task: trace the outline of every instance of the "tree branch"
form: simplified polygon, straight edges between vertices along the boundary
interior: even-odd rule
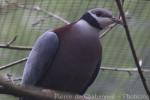
[[[51,12],[49,12],[45,10],[40,8],[40,12],[41,11],[47,14],[51,17],[53,17],[65,23],[66,24],[70,24],[70,22],[59,16]]]
[[[32,22],[32,27],[33,27],[39,24],[44,21],[51,16],[47,16],[45,17],[44,17],[33,23]]]
[[[105,70],[116,71],[129,72],[138,72],[138,69],[136,68],[127,68],[123,67],[125,68],[121,68],[115,67],[117,68],[113,67],[101,67],[101,70]],[[150,72],[150,70],[148,69],[141,69],[143,73],[144,72]]]
[[[63,18],[51,12],[47,11],[43,9],[38,6],[30,7],[28,7],[24,5],[17,5],[18,7],[26,9],[33,10],[40,11],[46,14],[50,17],[53,17],[65,23],[66,24],[70,24],[70,22]],[[35,25],[44,20],[46,19],[42,19],[37,22],[32,24]],[[47,18],[47,17],[46,16],[46,18]]]
[[[20,46],[10,45],[15,42],[17,38],[17,36],[16,36],[8,42],[4,44],[0,44],[0,48],[14,49],[17,50],[31,50],[32,48],[33,47]]]
[[[116,3],[118,7],[118,9],[122,18],[123,24],[123,26],[125,30],[126,34],[129,44],[130,48],[131,48],[131,52],[132,52],[135,63],[138,70],[139,74],[140,77],[145,90],[149,98],[149,100],[150,100],[150,91],[148,86],[146,82],[146,80],[142,72],[141,67],[139,64],[139,61],[137,57],[135,49],[133,43],[130,33],[127,22],[125,16],[122,5],[120,0],[116,0]]]
[[[6,65],[0,67],[0,70],[3,70],[10,67],[18,64],[26,61],[27,60],[27,56],[26,58],[21,59],[10,63]]]
[[[100,40],[102,38],[106,35],[108,34],[106,33],[109,33],[112,29],[118,25],[118,24],[115,23],[111,25],[107,28],[106,29],[104,32],[99,35]]]
[[[20,97],[30,97],[40,100],[50,100],[54,99],[59,100],[57,99],[62,100],[89,100],[84,96],[82,96],[78,95],[65,92],[58,91],[47,89],[43,89],[34,87],[20,86],[15,85],[11,83],[6,82],[4,78],[0,76],[0,93],[3,94],[8,94]]]
[[[31,50],[32,48],[33,47],[22,46],[12,45],[4,44],[0,44],[0,48],[4,48],[16,50]]]
[[[16,35],[12,40],[11,40],[5,45],[8,47],[14,42],[16,41],[17,37]]]

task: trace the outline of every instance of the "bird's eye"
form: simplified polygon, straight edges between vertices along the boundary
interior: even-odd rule
[[[96,13],[96,16],[99,17],[103,14],[100,13]]]

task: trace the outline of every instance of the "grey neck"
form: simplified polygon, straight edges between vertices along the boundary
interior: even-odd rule
[[[96,28],[92,26],[84,20],[80,19],[82,20],[80,20],[77,22],[76,22],[75,26],[76,24],[79,29],[80,27],[80,30],[93,32],[94,33],[99,33],[100,29]]]

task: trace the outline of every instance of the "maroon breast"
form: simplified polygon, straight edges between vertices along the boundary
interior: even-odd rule
[[[55,58],[51,67],[50,71],[45,80],[50,80],[48,85],[46,86],[52,89],[67,91],[77,92],[83,88],[86,83],[90,78],[94,71],[99,60],[99,56],[101,55],[101,47],[98,36],[97,35],[89,34],[84,34],[87,32],[82,32],[76,27],[74,27],[74,24],[71,24],[64,27],[54,30],[54,31],[57,35],[59,39],[59,47]],[[87,31],[88,33],[90,32],[88,31]]]

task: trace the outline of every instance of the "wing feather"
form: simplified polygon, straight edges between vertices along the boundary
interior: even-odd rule
[[[24,85],[35,85],[42,77],[47,71],[48,70],[50,70],[50,66],[56,54],[57,48],[58,50],[59,41],[57,36],[54,32],[48,31],[47,31],[38,38],[34,46],[33,47],[33,48],[29,55],[27,62],[26,62],[23,74],[23,78],[22,83]]]

